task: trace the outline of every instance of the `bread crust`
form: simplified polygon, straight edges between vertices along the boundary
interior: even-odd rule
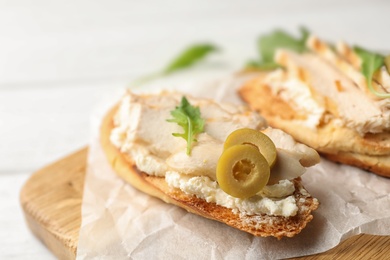
[[[122,153],[110,142],[109,138],[111,131],[114,127],[113,118],[118,106],[116,106],[107,113],[102,122],[100,134],[100,141],[107,158],[116,173],[123,179],[134,187],[141,191],[164,201],[180,207],[190,212],[206,218],[218,221],[256,236],[266,237],[273,236],[279,239],[283,237],[292,237],[297,234],[311,221],[313,217],[311,213],[318,207],[318,201],[312,197],[303,189],[300,178],[294,179],[294,184],[296,188],[294,195],[296,201],[299,209],[297,215],[292,217],[269,216],[265,215],[241,216],[232,212],[232,210],[215,204],[216,203],[209,203],[204,200],[191,195],[186,194],[180,190],[169,187],[164,177],[151,176],[138,170],[133,161],[128,155]]]
[[[273,94],[271,89],[262,81],[266,74],[260,74],[260,76],[244,84],[239,90],[239,94],[244,101],[253,109],[260,112],[266,119],[269,124],[273,127],[281,129],[291,135],[298,141],[307,145],[315,149],[326,158],[338,162],[359,167],[385,177],[390,177],[390,132],[375,134],[367,134],[364,136],[359,135],[355,130],[341,126],[332,120],[323,123],[315,129],[304,126],[298,120],[302,113],[296,111],[286,102],[278,96]]]

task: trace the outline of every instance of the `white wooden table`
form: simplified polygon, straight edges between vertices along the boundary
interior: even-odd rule
[[[255,41],[259,35],[279,27],[295,33],[300,25],[304,25],[321,37],[333,41],[344,39],[351,43],[356,43],[370,49],[390,50],[390,1],[353,1],[311,1],[307,0],[291,1],[244,1],[240,0],[194,1],[130,1],[126,0],[104,1],[83,0],[79,1],[20,0],[16,1],[0,0],[0,231],[0,259],[54,259],[53,255],[29,232],[24,222],[18,199],[21,187],[34,171],[86,145],[89,137],[89,115],[98,104],[124,87],[136,77],[157,70],[163,66],[180,50],[195,42],[212,42],[220,46],[223,51],[218,56],[219,61],[238,68],[249,59],[256,57]]]

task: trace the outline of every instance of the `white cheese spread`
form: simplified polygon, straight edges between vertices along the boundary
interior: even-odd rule
[[[267,127],[263,117],[245,107],[216,103],[210,100],[193,98],[186,95],[191,105],[199,107],[202,117],[205,121],[204,131],[196,136],[197,140],[193,145],[190,157],[186,153],[186,142],[183,138],[174,137],[171,133],[180,133],[184,131],[175,123],[166,122],[171,118],[170,112],[178,106],[183,95],[178,93],[167,93],[163,92],[157,95],[137,95],[129,92],[123,97],[114,121],[114,128],[111,133],[110,140],[120,151],[129,155],[134,161],[138,169],[150,175],[165,177],[169,187],[180,189],[184,192],[231,209],[235,212],[247,214],[264,214],[280,216],[294,216],[297,212],[296,201],[292,195],[295,190],[293,183],[288,180],[266,187],[257,195],[247,199],[239,199],[228,195],[220,189],[216,180],[216,167],[220,156],[223,150],[223,144],[228,135],[235,130],[242,128],[263,129]],[[302,167],[299,162],[307,156],[303,152],[308,151],[309,160],[317,162],[319,159],[318,154],[306,146],[298,145],[290,136],[279,130],[268,128],[265,132],[271,139],[275,139],[276,148],[281,148],[289,159],[295,161],[299,166],[299,172]],[[291,164],[290,160],[283,168],[283,160],[280,160],[281,169],[288,169]]]
[[[296,77],[290,77],[286,79],[283,70],[279,69],[269,75],[267,79],[267,83],[271,88],[273,95],[279,95],[282,99],[287,100],[294,106],[304,111],[308,118],[302,119],[297,119],[304,125],[310,128],[315,129],[319,125],[322,118],[325,112],[325,108],[321,106],[312,98],[312,94],[310,90],[305,82]]]
[[[217,182],[213,181],[208,176],[199,176],[193,177],[186,175],[182,175],[176,172],[168,171],[165,178],[169,186],[177,188],[188,194],[191,194],[203,199],[210,203],[215,203],[222,206],[233,209],[233,212],[238,213],[243,213],[248,215],[261,214],[273,215],[286,217],[296,215],[298,208],[296,204],[294,196],[291,196],[295,190],[294,184],[288,180],[284,180],[276,184],[268,186],[260,193],[248,199],[244,199],[236,198],[227,194],[221,189],[218,186]]]

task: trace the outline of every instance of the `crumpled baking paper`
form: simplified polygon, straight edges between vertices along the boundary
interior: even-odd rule
[[[331,249],[347,238],[362,233],[381,235],[390,235],[390,179],[383,178],[356,168],[338,164],[322,159],[321,163],[308,169],[302,178],[304,185],[309,192],[320,201],[320,206],[314,213],[314,218],[301,233],[292,238],[284,238],[280,241],[272,237],[259,238],[217,222],[187,212],[180,208],[163,202],[156,198],[143,194],[126,183],[115,174],[108,163],[99,143],[99,124],[108,107],[104,106],[94,116],[92,122],[92,137],[90,145],[82,208],[82,224],[80,229],[77,259],[97,258],[102,259],[252,259],[277,259],[316,254]],[[160,81],[145,89],[153,93],[159,89],[175,89],[197,96],[211,97],[219,101],[241,102],[234,90],[243,81],[242,77],[229,76],[221,80],[195,82],[182,80],[178,82]]]

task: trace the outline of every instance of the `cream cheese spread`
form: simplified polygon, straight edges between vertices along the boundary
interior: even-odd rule
[[[279,69],[269,75],[267,79],[267,83],[271,88],[273,94],[279,96],[283,99],[288,101],[295,106],[300,108],[308,117],[304,119],[297,119],[304,125],[310,128],[315,129],[319,124],[325,112],[325,108],[321,106],[312,98],[312,94],[306,83],[297,77],[290,77],[286,78],[284,71]]]
[[[220,189],[216,180],[216,167],[220,156],[223,150],[223,144],[228,135],[236,129],[249,128],[261,130],[267,128],[265,132],[274,142],[280,152],[290,160],[280,159],[281,169],[289,169],[282,162],[288,161],[286,165],[292,166],[291,160],[298,164],[296,168],[300,171],[304,168],[300,165],[300,161],[306,159],[315,161],[319,160],[318,154],[306,146],[297,143],[285,133],[279,130],[268,128],[264,120],[258,113],[250,111],[247,107],[224,104],[219,104],[211,100],[194,98],[186,96],[191,105],[199,107],[202,117],[205,121],[204,131],[196,136],[197,140],[193,145],[190,157],[186,153],[186,142],[183,138],[174,137],[171,133],[179,133],[183,131],[177,124],[166,122],[171,117],[170,112],[179,104],[183,95],[179,93],[169,93],[163,92],[157,95],[138,95],[128,92],[122,99],[117,113],[114,118],[114,128],[111,133],[110,138],[112,144],[130,156],[139,170],[151,175],[165,177],[166,181],[170,187],[180,189],[184,192],[231,209],[235,212],[246,214],[265,214],[279,216],[294,216],[297,212],[296,201],[292,195],[295,190],[293,183],[289,180],[284,180],[272,185],[267,186],[257,195],[247,199],[240,199],[230,196]]]
[[[203,199],[210,203],[215,203],[222,206],[233,209],[233,212],[238,213],[243,213],[249,215],[260,214],[283,216],[287,217],[296,215],[298,208],[296,204],[294,196],[291,196],[295,190],[294,184],[288,180],[281,181],[277,184],[266,186],[262,192],[248,199],[243,199],[232,197],[219,188],[217,182],[213,181],[208,176],[199,176],[193,177],[186,175],[182,175],[176,172],[170,171],[166,173],[166,182],[172,187],[178,188],[187,194],[191,194]]]
[[[379,99],[369,92],[365,79],[359,68],[360,64],[356,61],[356,57],[349,63],[347,58],[334,51],[325,43],[311,35],[306,43],[311,52],[299,53],[279,48],[275,55],[275,61],[287,70],[276,70],[268,75],[265,82],[272,90],[276,94],[300,111],[307,115],[306,119],[299,119],[303,125],[315,129],[320,125],[322,121],[328,120],[330,116],[340,124],[355,130],[362,135],[369,133],[379,133],[390,129],[390,99]],[[384,67],[376,74],[376,81],[372,81],[374,85],[380,84],[386,91],[389,85],[389,75]],[[351,51],[346,45],[341,45],[344,52]]]

